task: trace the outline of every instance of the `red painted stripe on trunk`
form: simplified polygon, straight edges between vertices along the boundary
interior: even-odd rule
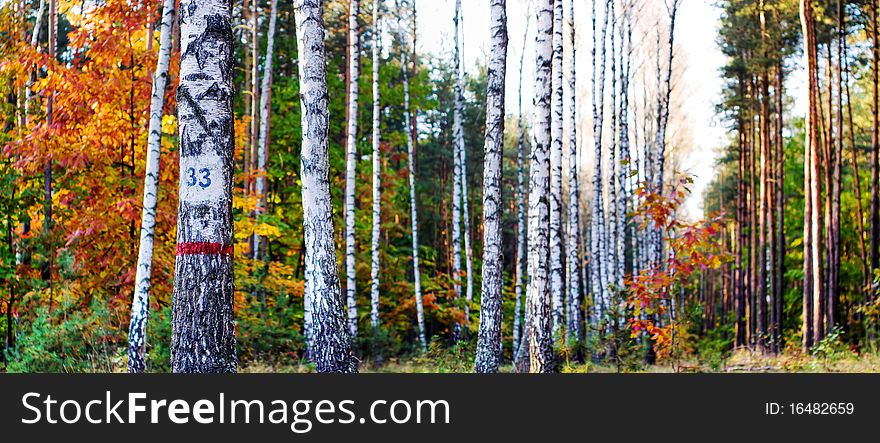
[[[232,255],[233,251],[233,245],[224,245],[220,243],[198,242],[186,242],[177,245],[176,255],[226,255],[224,256]]]

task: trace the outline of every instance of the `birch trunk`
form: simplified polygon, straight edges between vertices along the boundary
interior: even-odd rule
[[[606,272],[604,268],[605,256],[605,247],[604,243],[605,235],[604,204],[602,173],[602,159],[603,155],[602,142],[604,103],[605,62],[605,39],[608,20],[608,15],[604,13],[604,22],[601,35],[601,40],[597,43],[596,22],[596,0],[592,1],[592,21],[593,37],[592,54],[593,62],[592,91],[592,103],[594,146],[595,157],[594,164],[592,207],[592,213],[590,225],[590,272],[591,288],[596,306],[596,321],[600,323],[608,303],[606,295],[607,287]],[[601,51],[597,51],[597,47],[601,42]]]
[[[530,172],[529,222],[532,235],[530,240],[529,267],[530,283],[528,301],[528,308],[530,319],[529,343],[530,351],[530,371],[534,373],[552,372],[554,368],[552,344],[550,293],[548,288],[550,248],[549,240],[550,184],[550,155],[551,117],[553,34],[553,0],[539,0],[536,5],[536,19],[537,27],[534,114],[532,130],[533,137]]]
[[[149,314],[149,299],[151,284],[151,272],[154,244],[161,147],[161,125],[164,107],[164,99],[171,54],[171,35],[175,12],[175,0],[164,0],[160,34],[160,44],[157,65],[153,79],[144,184],[143,206],[139,249],[135,280],[136,284],[132,305],[129,329],[128,366],[129,373],[142,373],[146,371],[146,331]]]
[[[618,119],[619,131],[619,145],[620,161],[618,165],[618,188],[617,217],[620,228],[620,237],[617,241],[617,285],[622,289],[625,272],[625,249],[628,227],[626,217],[630,196],[627,184],[630,176],[630,149],[628,113],[629,103],[629,88],[631,53],[632,49],[631,32],[629,25],[631,3],[626,3],[623,7],[623,21],[619,27],[621,47],[620,64],[619,115]]]
[[[235,329],[233,318],[233,246],[232,191],[234,140],[232,102],[233,38],[231,22],[231,4],[226,0],[182,0],[180,9],[181,37],[180,84],[178,90],[178,106],[180,141],[180,170],[177,251],[172,309],[172,367],[174,372],[236,372]]]
[[[257,213],[265,213],[267,209],[266,189],[267,171],[266,161],[268,156],[269,120],[271,107],[270,98],[275,31],[277,16],[277,0],[272,0],[271,5],[269,27],[268,31],[266,56],[261,87],[259,136],[257,150],[257,166],[255,186],[258,203]],[[258,262],[261,258],[260,248],[264,238],[255,233],[254,238],[254,260]]]
[[[453,200],[453,230],[452,234],[453,248],[453,283],[456,302],[461,302],[461,236],[462,210],[461,205],[462,199],[461,192],[463,188],[462,180],[461,156],[459,152],[462,148],[463,138],[461,116],[461,84],[460,80],[461,74],[459,47],[459,26],[461,5],[460,0],[456,0],[456,6],[454,19],[455,25],[455,35],[454,39],[455,49],[455,62],[454,109],[453,121],[454,141],[453,153],[454,161]],[[455,324],[455,338],[459,338],[462,324]]]
[[[348,325],[352,337],[356,337],[358,332],[356,298],[355,235],[355,181],[357,157],[357,123],[359,84],[359,36],[357,19],[359,8],[359,0],[350,0],[348,28],[349,44],[348,52],[349,60],[348,97],[349,95],[346,146],[346,177],[345,200],[346,248],[346,290]]]
[[[294,0],[297,44],[300,52],[298,65],[300,80],[303,136],[301,158],[301,169],[305,254],[305,291],[311,298],[311,323],[314,329],[311,337],[314,347],[311,351],[318,372],[357,372],[355,361],[351,353],[350,336],[347,332],[336,262],[336,253],[334,243],[331,196],[329,189],[328,127],[329,123],[328,96],[324,39],[323,0]]]
[[[521,342],[521,334],[523,321],[521,317],[522,313],[523,282],[526,277],[526,265],[527,243],[524,200],[525,190],[524,168],[525,146],[524,120],[522,110],[522,85],[525,49],[530,21],[526,19],[526,29],[524,33],[519,68],[518,99],[518,140],[517,163],[517,192],[516,196],[517,214],[517,247],[515,281],[515,307],[512,349],[515,362],[519,354]]]
[[[414,280],[414,294],[416,306],[417,321],[422,354],[427,351],[427,345],[423,302],[421,290],[421,284],[419,262],[418,215],[416,201],[415,178],[415,160],[414,155],[415,131],[405,131],[407,135],[407,161],[410,193],[411,215],[412,245],[413,272]],[[405,123],[404,128],[415,128],[416,122],[412,115],[410,103],[409,74],[408,70],[407,51],[403,49],[401,62],[404,82],[404,113]],[[404,31],[400,28],[400,42],[406,42]],[[400,26],[398,17],[398,29]]]
[[[563,115],[563,11],[562,0],[555,0],[553,8],[553,31],[552,40],[553,50],[551,66],[552,74],[551,86],[552,90],[551,108],[550,183],[550,289],[552,309],[552,324],[553,334],[558,337],[562,337],[564,333],[565,322],[564,311],[564,293],[563,282],[564,272],[562,258],[562,185]]]
[[[615,8],[616,0],[610,0],[608,4],[608,13],[610,24],[610,58],[611,62],[610,71],[610,126],[609,149],[608,182],[607,180],[609,199],[607,213],[608,229],[606,256],[607,285],[611,288],[619,288],[617,270],[618,249],[617,244],[620,237],[620,231],[617,210],[619,199],[616,173],[619,169],[618,134],[617,120],[618,114],[617,89],[617,57],[616,36],[617,18]]]
[[[577,147],[577,94],[576,71],[576,46],[574,18],[574,0],[569,0],[570,11],[569,18],[570,66],[569,89],[570,93],[569,108],[569,119],[570,133],[568,159],[569,163],[568,222],[567,266],[566,285],[567,294],[566,307],[568,341],[580,341],[582,336],[579,305],[580,299],[580,260],[579,256],[580,238],[580,206],[579,177],[579,159]]]
[[[371,326],[376,330],[379,326],[379,254],[381,211],[381,198],[380,125],[381,111],[379,81],[379,69],[381,45],[381,35],[379,13],[381,0],[374,0],[373,9],[373,32],[374,38],[372,50],[372,83],[373,105],[372,140],[372,166],[373,170],[372,179],[372,196],[373,200],[372,211],[371,264]]]
[[[483,205],[484,239],[480,319],[475,371],[479,373],[496,373],[501,362],[501,338],[503,271],[502,242],[502,193],[501,189],[505,107],[505,84],[508,40],[506,9],[506,0],[490,0],[491,32],[490,55],[487,67],[487,85],[486,128]]]

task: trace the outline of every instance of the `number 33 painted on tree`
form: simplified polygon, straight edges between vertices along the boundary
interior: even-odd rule
[[[201,177],[197,177],[195,168],[188,168],[187,171],[188,178],[187,185],[191,187],[197,185],[203,189],[207,188],[212,184],[210,170],[207,168],[202,168],[198,170],[198,175]]]

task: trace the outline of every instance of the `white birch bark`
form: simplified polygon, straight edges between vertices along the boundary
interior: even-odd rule
[[[269,26],[267,38],[267,47],[260,93],[260,117],[259,134],[257,150],[257,167],[255,184],[256,194],[258,201],[258,212],[266,213],[266,191],[267,167],[266,162],[268,150],[269,118],[271,109],[270,96],[275,31],[277,16],[277,0],[272,0],[271,5]],[[254,234],[254,260],[258,262],[261,258],[260,248],[263,241],[263,237]]]
[[[310,297],[313,348],[311,352],[318,372],[357,372],[356,365],[351,352],[350,337],[347,331],[336,261],[336,254],[334,242],[331,195],[329,189],[328,127],[329,123],[328,96],[324,39],[323,0],[294,0],[297,44],[299,51],[299,69],[302,116],[302,134],[301,169],[305,256],[305,291]]]
[[[523,283],[526,278],[526,265],[527,243],[525,213],[525,184],[524,173],[525,141],[524,122],[522,108],[522,85],[525,49],[530,21],[527,19],[523,40],[519,68],[518,107],[518,140],[517,163],[517,192],[516,196],[517,214],[517,247],[515,281],[515,307],[512,349],[515,362],[520,354],[522,325]]]
[[[569,110],[570,133],[568,158],[569,164],[568,215],[568,232],[566,280],[567,308],[566,317],[568,340],[580,340],[581,336],[579,302],[580,298],[580,260],[579,256],[580,238],[580,206],[579,177],[579,159],[577,147],[577,95],[576,72],[576,47],[574,17],[574,0],[569,0],[570,9],[569,20],[570,64],[569,91],[570,91]]]
[[[459,40],[460,0],[456,0],[456,7],[454,19],[455,25],[455,35],[454,39],[455,49],[455,73],[456,79],[454,87],[454,100],[453,123],[454,139],[453,148],[454,166],[453,189],[453,227],[452,231],[453,253],[453,283],[455,298],[457,303],[461,301],[461,233],[462,213],[461,204],[462,179],[461,156],[459,152],[463,141],[461,118],[461,97]],[[460,336],[462,324],[455,324],[455,335],[456,339]]]
[[[135,281],[136,285],[132,302],[129,330],[128,369],[130,373],[146,373],[146,332],[149,314],[149,299],[151,284],[151,272],[154,244],[161,147],[161,126],[164,107],[164,100],[171,54],[171,35],[175,12],[175,0],[164,0],[160,32],[160,44],[156,70],[153,78],[144,183],[144,189],[141,230]]]
[[[357,320],[356,294],[355,237],[355,184],[357,153],[357,122],[359,83],[359,36],[357,19],[359,8],[359,0],[350,0],[348,27],[349,44],[348,53],[349,57],[348,108],[346,161],[345,215],[346,233],[346,290],[348,325],[352,337],[356,337],[358,329]]]
[[[417,321],[420,343],[420,348],[423,353],[427,351],[427,345],[424,312],[421,285],[419,261],[418,216],[416,201],[414,155],[414,132],[406,130],[407,137],[407,161],[410,193],[411,215],[412,245],[413,272],[414,278],[414,294],[416,306]],[[404,82],[404,129],[413,127],[414,120],[411,109],[410,102],[409,76],[407,54],[407,50],[401,50],[402,58],[401,62]],[[406,32],[400,25],[398,16],[398,29],[400,33],[399,38],[405,49],[409,40],[404,37]]]
[[[605,253],[605,241],[604,199],[602,174],[603,170],[602,163],[603,152],[602,143],[604,104],[605,61],[605,38],[608,19],[608,15],[604,13],[604,22],[600,39],[597,43],[596,22],[597,11],[596,0],[592,0],[592,20],[593,38],[592,53],[593,59],[592,92],[592,101],[594,148],[595,155],[593,183],[592,210],[590,225],[590,271],[591,289],[597,314],[595,320],[600,321],[607,306],[607,283],[604,265],[606,260]],[[601,43],[601,51],[596,50]]]
[[[372,140],[372,166],[373,170],[372,179],[372,196],[373,200],[372,211],[371,264],[371,326],[376,330],[379,326],[379,253],[381,214],[381,200],[380,121],[381,113],[379,81],[379,69],[381,45],[381,34],[379,12],[382,0],[374,0],[373,9],[373,33],[374,39],[372,47],[372,83],[373,105]]]
[[[605,284],[616,289],[618,280],[617,269],[617,245],[620,238],[620,230],[617,209],[618,201],[617,172],[619,168],[619,154],[617,140],[617,121],[618,113],[617,90],[617,66],[616,30],[617,20],[615,8],[616,0],[609,0],[607,16],[610,22],[609,40],[610,46],[610,93],[611,97],[610,112],[609,160],[608,169],[608,187],[609,197],[607,217],[608,221],[608,233],[605,265],[608,278]]]
[[[553,30],[552,81],[550,168],[550,287],[552,310],[552,326],[554,335],[560,338],[564,335],[565,322],[564,309],[564,293],[563,282],[564,272],[562,258],[562,186],[563,114],[563,0],[554,0]]]
[[[484,240],[480,318],[475,370],[479,373],[490,373],[497,372],[501,362],[501,340],[503,272],[502,241],[502,193],[501,189],[505,107],[505,86],[508,37],[507,33],[506,0],[490,0],[490,33],[491,37],[490,54],[487,66],[487,86],[486,127],[483,204]]]
[[[627,184],[630,176],[630,150],[628,114],[629,103],[628,99],[631,52],[631,29],[629,25],[631,3],[623,4],[623,21],[619,27],[621,47],[620,80],[619,97],[620,101],[619,110],[620,114],[618,119],[620,160],[618,167],[618,191],[617,218],[620,225],[620,236],[616,244],[617,248],[617,279],[616,284],[619,288],[623,288],[623,281],[625,270],[625,249],[628,227],[626,217],[630,195]]]
[[[552,75],[553,35],[553,0],[539,0],[536,4],[536,19],[537,27],[534,114],[532,130],[532,143],[530,175],[529,224],[532,235],[529,243],[529,269],[530,283],[528,299],[529,322],[530,372],[552,372],[554,368],[552,344],[551,311],[549,288],[549,281],[550,246],[549,242],[550,182],[550,156]]]
[[[237,366],[235,348],[235,327],[233,319],[233,234],[232,201],[234,141],[232,100],[233,38],[231,22],[231,4],[226,0],[182,0],[180,7],[181,47],[178,99],[180,154],[180,169],[177,250],[172,308],[172,332],[171,358],[173,372],[235,372]]]

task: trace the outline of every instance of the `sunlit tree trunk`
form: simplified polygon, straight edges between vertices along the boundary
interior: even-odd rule
[[[235,329],[233,318],[233,241],[232,196],[234,141],[232,100],[233,46],[231,19],[231,4],[225,0],[183,0],[180,6],[181,40],[180,81],[178,92],[178,108],[180,140],[180,163],[179,204],[177,230],[177,251],[172,308],[172,368],[174,372],[236,372]]]
[[[336,264],[336,254],[334,242],[332,208],[328,177],[329,166],[328,145],[329,110],[324,39],[323,0],[295,0],[296,35],[299,52],[299,72],[302,115],[302,134],[301,169],[305,256],[305,291],[311,298],[311,321],[314,328],[312,335],[313,348],[311,352],[318,372],[356,372],[356,365],[351,351],[350,336],[347,330]]]
[[[816,64],[815,28],[811,0],[800,0],[800,13],[804,38],[804,63],[807,67],[808,101],[808,109],[805,119],[805,150],[804,175],[805,179],[804,190],[805,195],[804,226],[804,263],[803,330],[803,348],[808,351],[813,345],[814,302],[821,290],[821,277],[819,252],[814,243],[819,237],[819,201],[818,135],[816,126],[818,86],[818,76]]]
[[[408,155],[407,160],[410,194],[412,242],[412,252],[414,283],[414,294],[416,306],[417,320],[421,350],[423,352],[427,351],[424,311],[421,289],[421,277],[419,263],[418,215],[416,200],[415,177],[415,131],[407,131],[407,151]],[[405,121],[404,128],[414,127],[415,121],[411,107],[410,100],[409,77],[407,51],[402,50],[402,66],[404,85],[404,115]],[[400,41],[405,49],[408,39],[404,38],[405,33],[400,25],[398,16],[398,26],[400,33]]]
[[[539,0],[536,4],[536,20],[537,26],[534,114],[532,125],[532,145],[530,169],[529,226],[531,233],[529,241],[529,268],[530,284],[528,298],[529,323],[530,372],[537,373],[554,371],[551,322],[551,311],[549,285],[550,246],[549,242],[550,180],[551,95],[553,43],[553,0]]]
[[[164,100],[171,54],[171,35],[175,12],[175,0],[164,0],[160,32],[160,43],[157,64],[153,79],[147,147],[147,154],[144,177],[144,191],[142,217],[138,258],[135,281],[135,289],[132,303],[129,329],[128,368],[130,373],[142,373],[146,371],[146,331],[149,314],[149,299],[151,284],[151,274],[155,232],[161,146],[161,126],[164,107]]]
[[[373,120],[372,125],[372,165],[373,169],[372,178],[372,196],[373,200],[372,211],[371,264],[371,326],[376,330],[379,326],[379,255],[381,212],[381,192],[380,125],[381,111],[379,81],[379,69],[381,46],[381,34],[379,12],[381,0],[374,0],[373,9],[373,26],[372,65]]]
[[[616,36],[617,18],[615,5],[616,1],[612,0],[608,4],[607,16],[609,16],[610,26],[608,42],[610,47],[610,94],[611,102],[609,107],[610,113],[610,126],[608,175],[606,184],[608,191],[608,198],[607,221],[608,225],[606,242],[607,248],[605,266],[607,278],[606,284],[613,288],[621,287],[617,273],[618,247],[621,231],[617,211],[619,201],[617,181],[617,172],[620,168],[619,162],[617,118],[619,114],[617,90],[617,57]]]
[[[632,50],[632,31],[630,25],[631,3],[626,3],[622,12],[623,20],[619,26],[619,33],[621,45],[620,64],[619,108],[618,127],[620,161],[618,165],[618,186],[617,219],[620,226],[620,237],[617,241],[617,285],[622,288],[626,261],[625,247],[627,236],[627,211],[630,195],[627,185],[631,169],[630,162],[629,117],[629,94],[630,66]]]
[[[346,150],[345,224],[346,260],[346,292],[348,323],[349,330],[352,337],[356,337],[358,332],[356,298],[356,275],[355,256],[356,252],[355,237],[355,206],[357,150],[357,132],[359,88],[359,39],[358,22],[359,0],[350,0],[348,26],[348,39],[349,43],[348,52],[348,100]]]
[[[269,119],[271,110],[270,95],[271,88],[275,30],[277,17],[277,0],[272,0],[271,5],[266,54],[263,76],[261,85],[259,134],[257,150],[257,165],[255,185],[256,195],[258,202],[258,213],[265,213],[267,209],[266,187],[267,175],[266,163],[268,156],[269,130]],[[255,234],[253,239],[254,245],[254,260],[258,261],[262,259],[260,249],[264,239],[261,235]]]
[[[479,332],[475,368],[476,372],[497,372],[502,356],[500,352],[501,338],[503,271],[502,242],[502,165],[505,119],[505,84],[508,38],[507,31],[506,0],[491,0],[490,5],[491,26],[490,31],[491,36],[490,51],[487,69],[486,139],[485,139],[483,210],[484,229],[482,287]]]

